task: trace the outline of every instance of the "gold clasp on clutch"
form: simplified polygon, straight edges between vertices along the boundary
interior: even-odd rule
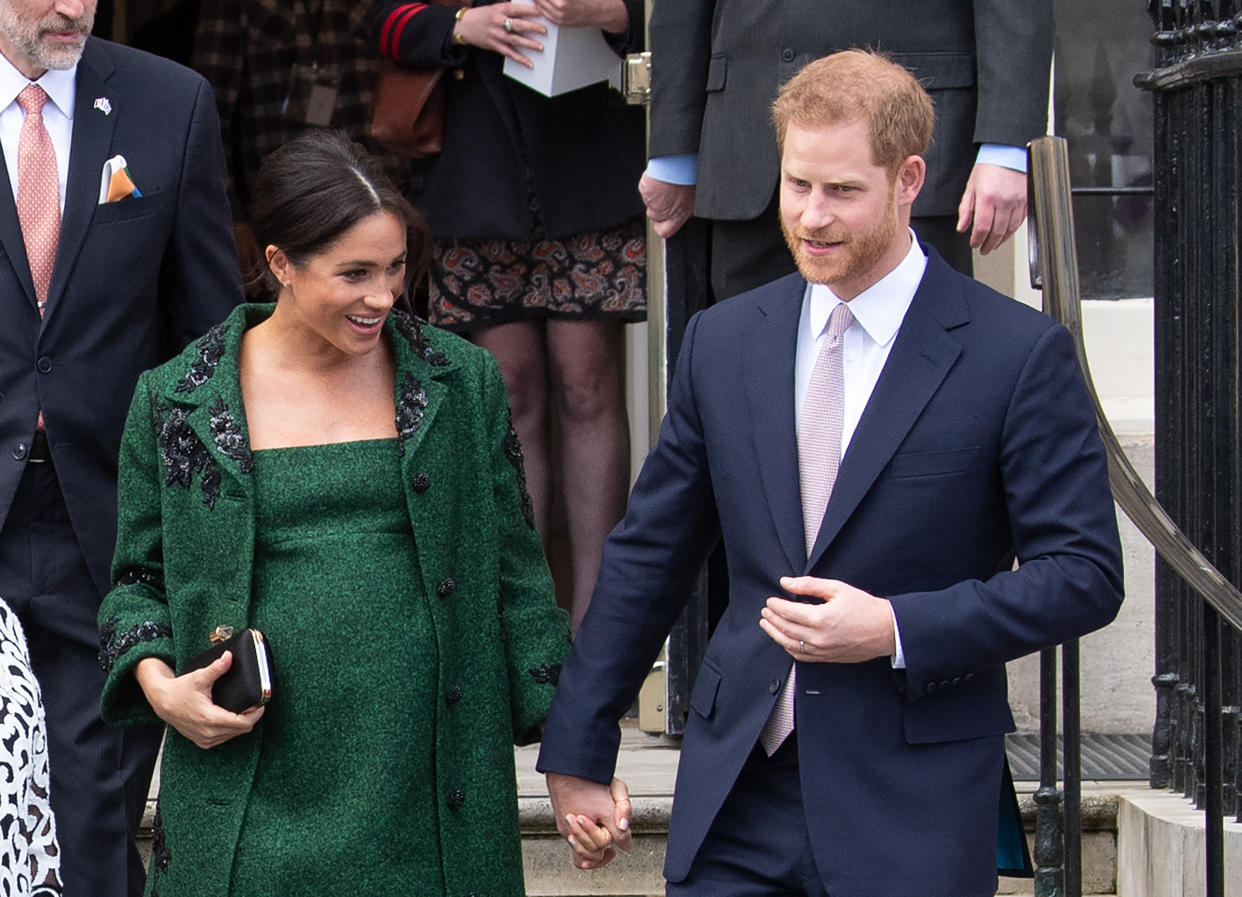
[[[209,635],[209,639],[212,644],[219,644],[224,642],[231,638],[234,633],[234,627],[222,624],[216,627]]]

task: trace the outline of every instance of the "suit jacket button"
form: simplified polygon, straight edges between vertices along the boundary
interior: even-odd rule
[[[416,494],[422,494],[426,492],[430,485],[430,480],[427,472],[419,472],[414,478],[412,482],[412,488]]]
[[[52,360],[46,356],[38,358],[37,365],[38,371],[45,374],[51,372],[53,365]]]
[[[451,578],[445,578],[439,585],[437,589],[437,594],[440,599],[447,599],[452,595],[455,589],[455,581]]]
[[[463,695],[463,691],[460,685],[455,685],[446,693],[445,698],[447,705],[452,706],[459,702]]]
[[[952,686],[956,687],[961,685],[964,680],[962,676],[954,676],[951,682]]]
[[[938,683],[934,681],[926,682],[925,689],[928,692],[932,692],[937,691]]]
[[[795,52],[791,49],[787,48],[782,50],[781,55],[782,61],[787,63],[792,62],[795,58]]]
[[[949,679],[939,681],[939,689],[945,689],[951,687],[952,683]]]
[[[459,810],[464,805],[465,799],[465,794],[463,790],[459,789],[455,789],[449,793],[447,800],[448,807],[455,812]]]
[[[974,677],[974,672],[969,672],[964,675],[963,680],[965,682],[971,681]]]
[[[28,446],[23,443],[17,443],[12,450],[12,455],[14,459],[19,461],[25,459],[28,453]]]
[[[769,685],[769,690],[771,694],[776,694],[780,692],[781,686],[781,679],[772,679]]]

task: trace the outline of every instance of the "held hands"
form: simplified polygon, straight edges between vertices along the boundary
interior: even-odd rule
[[[985,163],[978,163],[973,168],[960,204],[957,231],[964,234],[971,227],[970,245],[985,255],[998,247],[1021,225],[1027,213],[1027,174],[1012,169]]]
[[[789,593],[821,599],[821,603],[807,604],[770,596],[761,612],[760,627],[796,660],[807,662],[856,663],[893,655],[895,651],[893,612],[889,602],[840,581],[805,576],[781,578],[779,585]]]
[[[629,828],[632,809],[627,785],[615,777],[610,786],[574,776],[548,772],[546,779],[558,829],[572,847],[574,865],[585,870],[600,868],[612,860],[615,855],[614,847],[626,851],[632,849],[632,838]]]
[[[213,704],[211,697],[212,686],[231,666],[233,653],[226,651],[209,666],[178,676],[165,661],[155,658],[144,658],[135,668],[134,675],[157,716],[199,747],[206,750],[252,730],[266,709],[259,707],[238,715]]]
[[[652,221],[653,231],[662,238],[667,239],[674,235],[693,214],[696,186],[672,184],[652,178],[645,173],[641,176],[638,188],[646,208],[647,217]]]
[[[623,0],[534,0],[535,5],[541,15],[557,26],[572,27],[594,26],[611,33],[622,33],[628,29],[628,11]]]

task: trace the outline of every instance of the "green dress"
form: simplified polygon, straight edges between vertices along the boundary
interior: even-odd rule
[[[438,651],[402,488],[395,438],[258,451],[254,454],[256,542],[252,625],[264,632],[271,646],[275,694],[255,734],[262,742],[234,861],[230,892],[235,895],[436,895],[444,892],[436,817],[432,743],[410,737],[413,732],[432,732]],[[369,732],[367,750],[359,752],[341,732]],[[367,688],[367,682],[384,682],[384,688]]]

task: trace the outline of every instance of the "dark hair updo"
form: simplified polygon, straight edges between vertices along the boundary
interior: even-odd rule
[[[428,271],[431,254],[431,236],[423,216],[415,210],[364,148],[337,130],[310,129],[266,156],[261,165],[250,206],[251,224],[260,249],[272,245],[281,249],[293,265],[301,267],[312,257],[324,251],[354,225],[379,212],[390,212],[405,224],[407,245],[406,287],[421,281]],[[275,284],[270,271],[264,266],[265,278],[274,292]]]

